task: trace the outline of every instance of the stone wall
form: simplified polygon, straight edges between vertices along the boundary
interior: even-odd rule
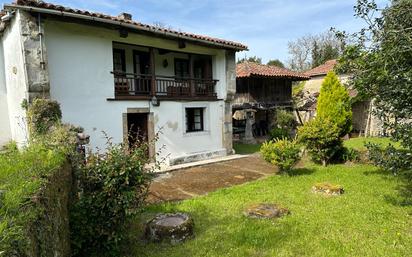
[[[232,154],[233,152],[232,133],[233,135],[232,118],[232,101],[236,93],[236,66],[235,51],[226,51],[226,76],[227,94],[224,105],[224,110],[223,133],[223,147],[227,150],[227,154]]]
[[[32,224],[28,224],[28,231],[30,240],[28,252],[25,256],[36,257],[71,257],[70,239],[69,218],[69,205],[72,193],[73,184],[72,169],[70,163],[66,163],[59,171],[57,171],[50,177],[48,182],[37,195],[36,199],[38,206],[42,213],[38,217]]]
[[[24,62],[26,71],[29,102],[31,102],[35,97],[50,98],[50,88],[49,73],[47,67],[47,53],[44,39],[41,15],[35,16],[27,12],[21,11],[20,27]]]

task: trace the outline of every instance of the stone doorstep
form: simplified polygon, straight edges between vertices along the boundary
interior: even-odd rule
[[[249,155],[245,155],[233,154],[235,155],[230,155],[222,157],[220,157],[204,160],[187,163],[171,166],[161,166],[159,171],[154,172],[157,174],[166,173],[178,170],[187,169],[189,168],[201,166],[211,164],[228,161],[244,158],[251,156]]]

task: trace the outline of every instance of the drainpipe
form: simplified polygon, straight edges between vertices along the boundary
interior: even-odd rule
[[[41,20],[41,15],[42,14],[38,13],[38,32],[40,43],[40,63],[41,69],[45,70],[44,52],[43,45],[43,36],[44,36],[42,31]]]

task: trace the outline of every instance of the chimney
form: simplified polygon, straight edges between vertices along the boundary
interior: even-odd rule
[[[131,21],[132,19],[132,15],[128,13],[122,13],[118,15],[118,18],[128,21]]]

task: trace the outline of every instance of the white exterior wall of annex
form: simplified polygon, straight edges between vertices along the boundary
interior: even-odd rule
[[[116,142],[121,142],[123,138],[123,127],[122,114],[127,112],[127,108],[149,108],[154,116],[155,133],[161,129],[160,139],[156,144],[156,151],[163,146],[162,156],[170,155],[167,158],[177,158],[204,152],[219,151],[224,151],[222,139],[224,111],[224,101],[191,102],[167,101],[161,101],[159,107],[154,107],[147,101],[108,101],[107,98],[114,98],[114,78],[110,73],[113,69],[113,61],[112,50],[114,41],[124,43],[149,46],[178,51],[177,41],[168,40],[130,33],[127,38],[120,38],[118,31],[84,25],[48,20],[45,25],[45,37],[48,56],[48,64],[51,87],[50,93],[52,98],[61,103],[63,121],[82,126],[91,137],[91,148],[98,147],[103,148],[106,142],[101,131],[105,131]],[[224,99],[226,95],[226,80],[225,51],[188,44],[184,52],[213,55],[213,78],[219,80],[216,87],[219,99]],[[189,107],[206,107],[205,118],[205,131],[197,133],[186,133],[184,108]],[[161,62],[157,60],[156,63],[162,75],[173,75],[161,68]]]
[[[20,31],[20,15],[17,11],[15,16],[5,31],[1,39],[4,59],[3,61],[4,66],[0,72],[0,144],[12,139],[17,142],[20,147],[25,144],[27,140],[27,136],[26,114],[21,105],[22,101],[27,98],[27,87],[23,56],[22,51]],[[2,62],[0,59],[0,67]],[[6,97],[4,96],[7,91]]]
[[[12,139],[11,131],[10,126],[9,114],[8,109],[7,92],[5,76],[4,60],[4,56],[2,40],[1,39],[0,46],[0,148],[5,144]]]

